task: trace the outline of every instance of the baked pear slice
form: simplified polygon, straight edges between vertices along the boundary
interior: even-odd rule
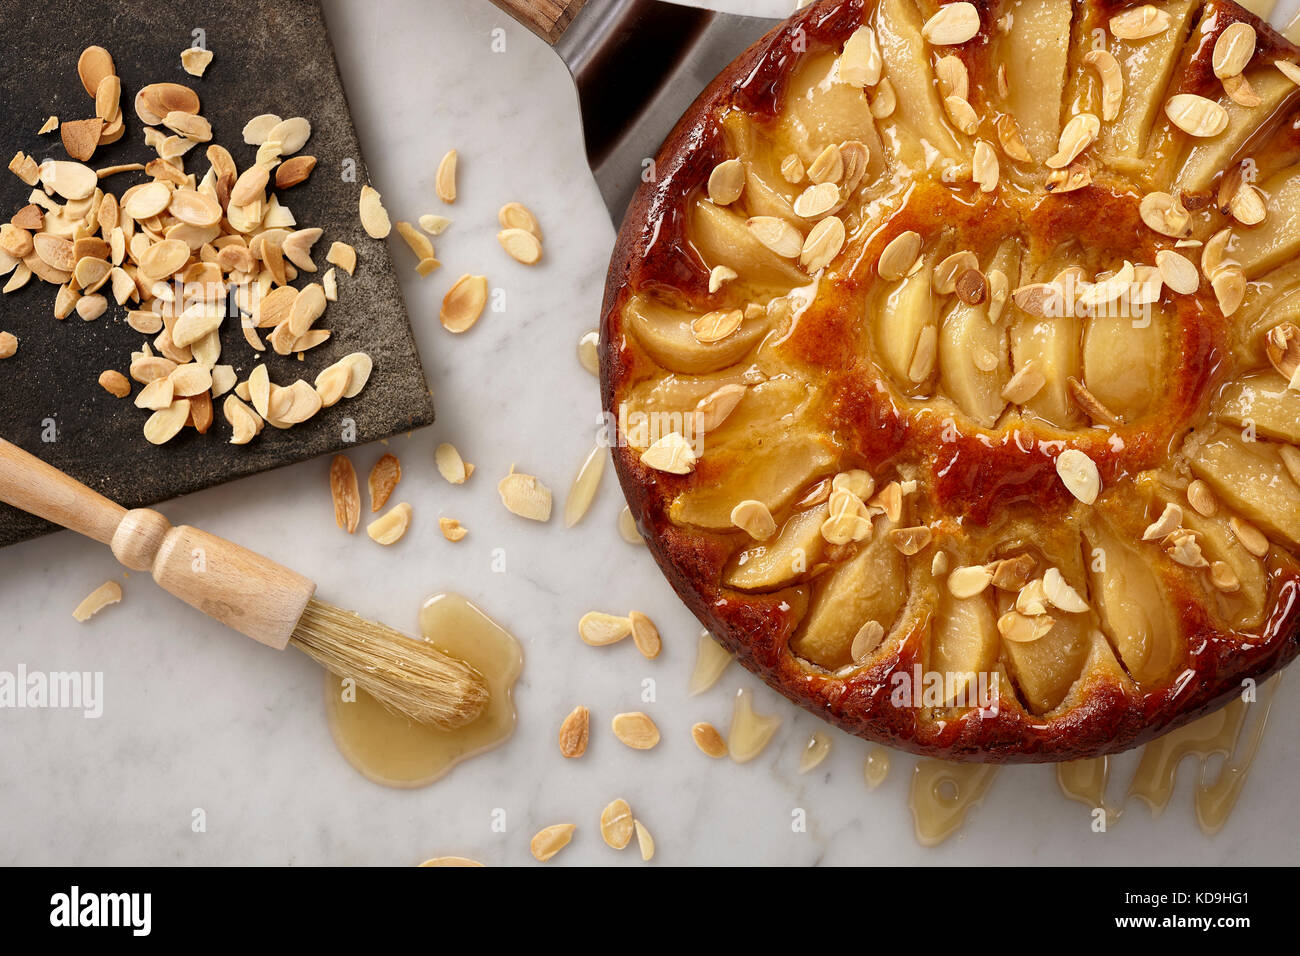
[[[733,365],[758,345],[768,328],[766,316],[742,322],[740,328],[722,340],[710,343],[701,342],[694,334],[692,327],[701,314],[671,307],[645,296],[636,296],[627,305],[628,326],[636,339],[655,362],[669,371],[696,374],[719,371]]]
[[[987,298],[977,304],[968,304],[957,298],[944,316],[940,328],[939,342],[940,388],[966,415],[983,427],[992,428],[1008,404],[1001,394],[1011,376],[1009,346],[1005,319],[1006,305],[996,324],[989,321],[990,304]],[[1014,288],[1018,270],[1018,243],[1004,242],[987,268],[1003,272]]]
[[[1069,378],[1081,378],[1081,351],[1079,345],[1079,321],[1070,317],[1037,317],[1024,312],[1012,303],[1008,305],[1015,317],[1010,330],[1011,353],[1013,374],[1030,365],[1043,376],[1043,384],[1021,407],[1028,416],[1035,417],[1061,428],[1074,428],[1082,422],[1082,415],[1069,390]]]
[[[762,244],[746,224],[746,219],[729,209],[716,205],[705,198],[698,198],[692,208],[690,223],[691,240],[707,268],[726,266],[742,276],[746,285],[756,288],[773,290],[782,294],[809,281],[807,275],[798,270],[793,260],[783,258]]]
[[[963,149],[946,121],[931,67],[924,54],[927,45],[920,35],[924,20],[913,0],[881,0],[873,23],[884,67],[884,76],[890,80],[897,98],[897,108],[891,116],[882,120],[882,127],[895,131],[894,157],[895,163],[915,169],[928,168],[934,151],[950,160],[961,161]]]
[[[796,655],[817,665],[832,670],[852,663],[850,652],[853,640],[859,629],[869,621],[879,622],[888,636],[906,602],[908,594],[905,559],[888,539],[888,532],[893,526],[885,516],[877,516],[871,537],[861,544],[857,553],[814,581],[808,612],[790,646]]]
[[[1272,369],[1254,373],[1228,383],[1219,393],[1218,420],[1235,425],[1244,430],[1253,424],[1256,435],[1300,445],[1300,391],[1290,388],[1287,380]]]
[[[1021,0],[1012,7],[1011,27],[997,44],[998,60],[1006,65],[1008,88],[1007,107],[1019,127],[1022,141],[1035,162],[1040,164],[1057,151],[1061,128],[1062,101],[1066,80],[1071,30],[1072,0]]]
[[[1255,227],[1234,229],[1236,239],[1230,255],[1240,263],[1248,278],[1253,279],[1291,259],[1300,251],[1300,177],[1289,169],[1275,174],[1259,186],[1268,198],[1266,219]]]
[[[922,334],[936,326],[939,304],[932,285],[935,254],[930,252],[925,258],[920,268],[910,275],[888,284],[875,297],[869,324],[871,331],[869,350],[876,363],[902,393],[910,395],[925,393],[928,375],[918,381],[912,378],[913,362]]]
[[[1083,377],[1088,390],[1110,411],[1128,423],[1153,410],[1150,391],[1152,383],[1166,380],[1167,344],[1170,320],[1165,310],[1155,303],[1149,316],[1139,319],[1127,316],[1097,316],[1086,320],[1083,342]]]
[[[944,706],[972,706],[976,704],[981,675],[986,686],[991,686],[996,667],[1000,640],[992,603],[987,593],[965,598],[955,598],[946,585],[940,585],[938,609],[932,625],[927,671],[941,675],[944,682]]]
[[[1119,537],[1104,519],[1094,516],[1083,529],[1091,550],[1089,567],[1091,600],[1099,615],[1102,628],[1128,673],[1141,685],[1148,686],[1165,680],[1184,655],[1184,644],[1167,591],[1152,566],[1151,553],[1142,553]]]
[[[1269,534],[1289,542],[1292,547],[1300,545],[1300,490],[1283,463],[1277,445],[1266,440],[1244,441],[1235,430],[1220,426],[1188,451],[1188,461],[1194,472],[1211,486],[1215,493],[1244,519]]]
[[[778,163],[791,152],[799,156],[805,167],[810,166],[828,145],[856,141],[866,146],[868,154],[867,168],[860,185],[871,187],[885,171],[884,152],[866,95],[862,89],[838,80],[835,74],[838,57],[830,52],[814,57],[792,77],[786,90],[783,110],[772,128],[772,141],[777,148],[773,155]]]
[[[787,586],[811,576],[820,564],[826,545],[820,529],[829,514],[828,504],[823,504],[794,513],[787,519],[774,539],[746,547],[733,556],[724,572],[723,583],[729,587],[747,591],[767,591]]]

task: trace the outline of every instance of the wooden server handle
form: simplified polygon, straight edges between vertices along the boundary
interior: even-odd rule
[[[587,0],[491,0],[495,5],[509,13],[512,17],[553,46],[558,41]]]
[[[167,591],[211,617],[268,646],[284,649],[315,590],[314,582],[270,560],[226,540],[188,526],[173,527],[161,513],[148,509],[128,510],[8,442],[0,438],[0,500],[110,546],[117,560],[130,569],[150,572],[157,583]]]

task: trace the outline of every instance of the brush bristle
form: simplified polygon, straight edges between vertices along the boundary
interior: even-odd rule
[[[291,643],[337,676],[351,679],[386,707],[419,722],[450,728],[462,726],[480,716],[490,696],[483,676],[466,662],[445,654],[427,641],[414,639],[390,627],[314,599],[310,601],[291,638]]]

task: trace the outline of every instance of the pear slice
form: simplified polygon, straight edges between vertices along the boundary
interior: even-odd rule
[[[719,450],[707,445],[702,465],[707,467],[714,456],[725,462],[726,475],[717,475],[680,494],[669,507],[669,517],[674,523],[719,531],[734,530],[731,519],[732,510],[738,502],[748,499],[761,501],[774,515],[786,506],[797,492],[832,469],[837,456],[825,436],[800,428],[783,427],[778,422],[772,429],[756,432],[748,443],[731,442]]]
[[[810,605],[799,632],[789,645],[795,654],[824,668],[834,669],[851,663],[850,650],[854,636],[867,621],[878,621],[888,635],[907,599],[905,559],[889,540],[887,532],[893,527],[884,516],[876,518],[872,536],[862,544],[857,554],[814,582]]]
[[[740,590],[753,591],[773,590],[801,580],[810,574],[822,558],[826,544],[820,530],[829,513],[828,504],[824,504],[797,512],[787,519],[775,539],[743,549],[731,558],[723,577],[724,584]]]
[[[925,383],[912,382],[909,373],[922,331],[936,323],[937,305],[932,285],[934,253],[927,255],[921,268],[911,275],[884,286],[884,292],[874,303],[871,325],[872,335],[871,350],[877,364],[890,378],[898,389],[906,394],[915,394],[924,389]]]
[[[1133,679],[1144,686],[1155,684],[1170,676],[1183,659],[1185,645],[1165,589],[1148,560],[1151,555],[1143,555],[1117,536],[1102,519],[1096,518],[1084,530],[1092,550],[1089,567],[1091,604],[1099,613],[1103,630]]]
[[[671,371],[696,374],[716,371],[735,364],[758,344],[769,328],[765,317],[745,320],[737,331],[716,343],[702,343],[693,334],[692,323],[699,317],[698,313],[673,308],[640,295],[632,297],[625,308],[624,315],[631,333],[656,363]]]
[[[1015,5],[1010,29],[998,42],[998,59],[1006,64],[1009,89],[1007,104],[1019,127],[1024,144],[1036,162],[1040,163],[1056,152],[1061,129],[1061,116],[1071,30],[1072,0],[1023,0]]]
[[[1239,583],[1235,592],[1224,592],[1214,587],[1206,575],[1206,589],[1215,595],[1221,616],[1234,628],[1241,631],[1257,629],[1262,622],[1266,608],[1268,577],[1263,561],[1251,554],[1240,542],[1232,532],[1222,509],[1214,516],[1206,517],[1189,508],[1184,508],[1183,525],[1201,536],[1199,541],[1204,557],[1211,562],[1223,561],[1231,568]]]
[[[1287,471],[1274,444],[1263,440],[1245,442],[1231,429],[1220,426],[1198,444],[1188,449],[1189,463],[1193,470],[1211,486],[1218,496],[1246,520],[1267,533],[1285,540],[1293,546],[1300,546],[1300,489]]]
[[[1289,388],[1287,380],[1272,369],[1248,375],[1225,385],[1219,395],[1218,419],[1245,429],[1252,422],[1258,435],[1300,445],[1300,391]]]
[[[1292,258],[1300,249],[1300,176],[1288,169],[1275,174],[1263,183],[1261,187],[1267,197],[1267,218],[1256,227],[1236,229],[1237,239],[1230,255],[1242,265],[1248,278],[1254,278]]]
[[[772,146],[756,128],[753,120],[746,114],[737,111],[727,115],[723,122],[731,151],[743,164],[745,179],[743,205],[749,216],[773,216],[793,222],[800,221],[792,205],[797,190],[780,175],[779,161]]]
[[[1137,319],[1127,316],[1097,316],[1087,320],[1084,334],[1083,357],[1084,380],[1089,390],[1108,409],[1129,423],[1154,409],[1151,390],[1166,380],[1167,339],[1170,322],[1165,310],[1156,303],[1147,319]]]
[[[1066,696],[1080,673],[1091,646],[1091,637],[1095,623],[1090,615],[1053,612],[1055,623],[1050,631],[1040,639],[1026,643],[1002,641],[1002,649],[1011,675],[1033,713],[1041,714],[1056,708]],[[1082,585],[1072,584],[1081,593],[1086,593]]]
[[[813,392],[804,381],[783,374],[749,388],[731,413],[720,425],[704,436],[704,452],[739,442],[747,442],[754,434],[794,425],[812,400]]]
[[[1041,318],[1029,315],[1012,306],[1016,318],[1011,327],[1011,351],[1013,372],[1031,364],[1046,378],[1043,386],[1022,407],[1028,415],[1040,418],[1061,428],[1074,428],[1084,420],[1069,391],[1068,378],[1080,376],[1079,321],[1069,317],[1051,317]]]
[[[790,79],[787,85],[781,113],[774,126],[772,140],[781,147],[773,157],[777,163],[791,152],[796,153],[807,167],[828,145],[854,141],[862,142],[867,148],[869,156],[863,184],[872,184],[885,170],[884,153],[866,95],[862,89],[839,81],[835,75],[838,57],[829,52],[812,56]]]
[[[899,131],[895,160],[901,165],[915,169],[928,168],[925,145],[950,159],[959,160],[963,151],[946,123],[933,74],[925,54],[928,46],[921,36],[922,18],[912,0],[882,0],[877,9],[875,30],[884,66],[884,74],[892,83],[897,99],[897,108],[892,116],[882,121],[882,126]]]
[[[716,205],[704,198],[698,198],[693,206],[690,223],[690,239],[707,267],[727,266],[736,272],[747,285],[775,290],[782,294],[809,281],[807,276],[798,270],[793,261],[779,256],[761,243],[747,226],[745,219],[728,209]]]
[[[1270,119],[1286,98],[1295,92],[1297,86],[1272,66],[1265,66],[1247,72],[1246,78],[1262,102],[1257,107],[1247,107],[1236,103],[1225,94],[1219,97],[1218,102],[1228,113],[1228,126],[1217,136],[1194,140],[1175,176],[1173,193],[1192,194],[1209,190],[1215,177],[1230,164],[1255,131]],[[1269,213],[1273,216],[1273,201],[1269,202]],[[1294,172],[1288,169],[1284,175],[1294,177]]]
[[[990,685],[996,664],[1000,639],[992,604],[987,593],[960,599],[953,597],[946,586],[941,585],[938,608],[933,626],[927,671],[941,675],[944,683],[945,706],[973,704],[980,675]]]
[[[1098,145],[1103,154],[1119,154],[1130,159],[1137,159],[1144,151],[1153,125],[1161,115],[1166,92],[1187,32],[1189,18],[1201,7],[1184,0],[1170,0],[1159,7],[1171,18],[1169,29],[1153,37],[1140,40],[1125,40],[1107,37],[1108,48],[1120,64],[1124,85],[1119,114],[1113,122],[1103,124]]]
[[[942,320],[939,339],[940,388],[966,414],[983,427],[992,428],[1007,405],[1001,393],[1010,377],[1009,347],[1005,321],[992,324],[988,321],[989,308],[987,299],[974,306],[957,299]],[[1005,242],[1001,247],[988,268],[1001,270],[1014,286],[1016,281],[1018,252],[1014,242]],[[982,356],[986,365],[989,356],[995,363],[992,368],[981,368],[978,363]]]

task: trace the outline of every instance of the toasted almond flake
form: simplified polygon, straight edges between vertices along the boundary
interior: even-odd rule
[[[697,457],[690,443],[678,432],[669,432],[649,446],[640,457],[640,461],[648,467],[668,473],[682,475],[688,474],[694,470]]]
[[[610,724],[615,736],[621,742],[632,749],[647,750],[656,746],[660,740],[660,733],[652,718],[641,712],[628,712],[615,715]]]
[[[923,329],[918,337],[915,349],[908,370],[908,378],[915,383],[919,383],[928,379],[933,372],[938,352],[938,330],[936,326],[930,325]]]
[[[991,192],[997,187],[999,179],[999,166],[997,157],[991,146],[983,140],[977,140],[975,145],[972,172],[973,181],[979,186],[982,192]]]
[[[1034,363],[1031,362],[1018,368],[1006,383],[1001,392],[1001,396],[1008,401],[1018,405],[1026,403],[1034,397],[1046,383],[1046,377]]]
[[[105,76],[115,75],[115,68],[112,56],[101,46],[89,46],[82,51],[77,62],[77,73],[88,96],[94,97],[99,84]]]
[[[530,853],[540,862],[545,862],[551,859],[565,847],[571,840],[576,829],[574,824],[556,824],[543,829],[536,834],[530,842]]]
[[[975,37],[980,32],[980,18],[975,6],[965,0],[960,2],[948,3],[926,21],[922,29],[922,37],[933,46],[957,45],[965,43]]]
[[[455,202],[457,195],[456,179],[458,159],[458,151],[453,149],[445,152],[438,165],[435,180],[435,188],[439,199],[445,203],[451,204]]]
[[[958,57],[950,54],[939,58],[935,64],[935,72],[939,85],[940,94],[943,98],[954,97],[963,100],[969,100],[969,73],[965,63]]]
[[[1160,250],[1156,255],[1156,264],[1165,285],[1175,292],[1182,294],[1193,294],[1199,289],[1200,279],[1195,264],[1178,252],[1171,250]]]
[[[512,468],[511,472],[498,483],[498,491],[503,505],[512,513],[530,520],[545,522],[549,521],[552,505],[552,492],[534,476],[516,472]]]
[[[872,114],[876,119],[883,119],[892,116],[897,107],[898,99],[896,91],[893,85],[887,77],[882,77],[870,99],[869,107]]]
[[[277,115],[268,113],[259,115],[249,120],[242,129],[242,139],[247,145],[259,146],[268,140],[271,131],[283,120]]]
[[[840,513],[827,518],[820,527],[820,534],[829,544],[842,545],[852,542],[864,540],[872,534],[873,526],[870,519],[860,514]]]
[[[882,251],[877,264],[877,271],[881,278],[892,280],[901,279],[909,273],[921,250],[922,240],[918,232],[908,230],[900,234],[890,241]]]
[[[0,333],[0,360],[10,358],[18,351],[19,340],[11,332],[4,331]]]
[[[734,526],[744,531],[753,539],[757,541],[769,540],[776,532],[776,523],[767,506],[760,501],[748,499],[737,504],[731,511],[731,521]]]
[[[799,256],[801,265],[811,274],[815,273],[828,266],[843,248],[846,238],[846,228],[842,220],[838,216],[830,215],[818,222],[810,231],[804,241]]]
[[[1276,60],[1273,65],[1294,84],[1300,85],[1300,66],[1288,60]]]
[[[458,520],[447,516],[443,516],[438,519],[440,531],[447,540],[454,543],[460,541],[468,534],[468,530],[460,524]]]
[[[635,520],[632,516],[629,508],[625,506],[620,512],[617,521],[617,525],[620,536],[625,542],[635,545],[644,545],[644,541],[637,530]]]
[[[589,710],[584,706],[579,705],[568,714],[562,723],[559,732],[558,739],[560,752],[567,760],[584,756],[589,740]],[[602,833],[604,828],[602,818]]]
[[[1235,313],[1244,300],[1247,289],[1247,285],[1244,272],[1237,266],[1225,266],[1218,270],[1211,279],[1211,285],[1216,297],[1220,310],[1225,317],[1229,317]]]
[[[130,393],[131,387],[126,377],[116,370],[104,370],[98,378],[98,384],[115,397],[120,398],[127,397]]]
[[[602,612],[593,611],[584,614],[578,623],[578,631],[583,642],[591,646],[606,646],[622,640],[632,634],[632,623],[629,617],[612,615]]]
[[[175,399],[168,407],[154,412],[144,425],[144,437],[151,443],[157,445],[165,444],[178,434],[189,418],[191,405],[190,399]]]
[[[662,641],[658,630],[650,618],[642,612],[632,610],[628,616],[631,626],[631,634],[634,644],[643,656],[652,660],[658,657],[662,649]]]
[[[1235,516],[1229,518],[1229,527],[1237,539],[1253,556],[1262,558],[1267,555],[1269,548],[1268,540],[1264,534],[1252,525]]]
[[[103,315],[106,311],[108,306],[107,300],[103,295],[94,294],[81,297],[77,302],[75,307],[78,315],[85,321],[94,321]]]
[[[1096,500],[1101,488],[1100,476],[1095,462],[1081,450],[1070,448],[1060,453],[1057,457],[1055,464],[1058,475],[1069,492],[1079,501],[1090,505]]]
[[[83,623],[109,605],[120,603],[123,596],[122,588],[117,581],[106,581],[84,598],[73,612],[74,619]]]
[[[304,335],[321,316],[328,304],[323,289],[318,283],[310,283],[299,290],[290,307],[287,319],[287,328],[294,338]]]
[[[700,722],[693,725],[691,729],[692,738],[699,750],[707,756],[715,759],[719,759],[727,755],[727,746],[725,740],[715,726],[707,722]]]
[[[98,177],[94,170],[80,162],[62,161],[49,161],[40,165],[40,180],[47,186],[64,199],[74,201],[85,199],[91,196],[98,184]]]
[[[488,282],[486,277],[481,275],[463,275],[455,282],[444,296],[440,312],[440,320],[447,330],[454,333],[462,333],[472,327],[481,316],[486,305],[488,296]]]
[[[412,508],[409,503],[403,502],[396,505],[382,516],[368,524],[366,530],[370,538],[380,544],[386,546],[392,545],[401,539],[409,527],[412,516]]]
[[[1199,514],[1206,517],[1212,517],[1218,510],[1217,501],[1209,485],[1200,479],[1194,479],[1187,487],[1186,494],[1189,504]]]
[[[1005,640],[1015,643],[1030,643],[1040,639],[1051,630],[1054,623],[1052,618],[1045,615],[1027,616],[1018,611],[1012,610],[999,617],[997,624],[999,632]]]
[[[854,31],[844,45],[842,54],[839,61],[839,77],[843,82],[858,87],[874,86],[880,81],[883,68],[883,61],[874,30],[869,26],[863,25]]]
[[[757,240],[774,253],[785,258],[795,258],[799,256],[803,247],[804,237],[792,224],[782,218],[770,216],[755,216],[747,220],[746,225]]]
[[[1215,43],[1212,56],[1212,65],[1215,76],[1221,79],[1238,75],[1243,71],[1253,57],[1256,48],[1257,36],[1254,27],[1243,21],[1238,21],[1231,24],[1220,34]]]
[[[948,589],[953,596],[959,599],[973,597],[983,592],[992,582],[993,574],[987,567],[979,565],[955,567],[947,577]]]
[[[315,272],[317,268],[310,255],[312,247],[320,238],[323,232],[319,227],[308,228],[296,230],[284,238],[280,247],[283,253],[298,269],[310,272]]]
[[[349,383],[343,394],[344,398],[353,398],[362,391],[370,376],[374,364],[368,354],[361,352],[356,352],[348,355],[338,361],[348,366],[350,370]]]
[[[986,567],[990,568],[992,576],[991,584],[997,589],[1007,591],[1017,591],[1024,588],[1038,564],[1031,554],[1023,553],[1012,558],[1001,559]]]
[[[1149,38],[1163,33],[1172,25],[1170,15],[1164,10],[1157,8],[1150,4],[1145,4],[1125,10],[1111,17],[1109,21],[1110,32],[1117,38],[1127,40],[1139,40]]]
[[[529,208],[520,202],[509,202],[502,206],[498,213],[498,223],[503,229],[512,228],[523,229],[531,234],[540,242],[543,238],[538,220]],[[436,220],[442,220],[437,225],[437,230],[432,234],[437,235],[450,224],[450,220],[445,220],[441,217],[427,217]],[[424,217],[421,217],[421,226],[424,227]]]
[[[454,856],[443,856],[429,859],[418,865],[421,867],[481,867],[485,865],[469,858]]]
[[[1164,543],[1165,551],[1176,563],[1189,568],[1198,568],[1209,567],[1209,562],[1204,556],[1195,533],[1184,529],[1180,529],[1169,537]]]
[[[1057,153],[1044,162],[1051,169],[1061,169],[1070,165],[1096,138],[1100,130],[1100,120],[1093,114],[1084,112],[1073,116],[1061,132]]]
[[[60,137],[67,153],[75,160],[86,161],[92,157],[99,143],[104,123],[103,119],[97,118],[63,122],[59,128]],[[108,78],[105,82],[111,82],[116,78]]]
[[[710,293],[715,293],[721,288],[722,284],[736,278],[738,274],[732,269],[723,265],[719,265],[714,267],[710,272],[708,287]]]
[[[1111,122],[1117,118],[1123,96],[1123,75],[1118,62],[1113,54],[1103,49],[1091,50],[1083,56],[1083,62],[1096,72],[1101,85],[1102,121]]]
[[[1226,110],[1218,103],[1200,95],[1188,93],[1179,93],[1169,98],[1165,105],[1165,113],[1173,124],[1193,137],[1206,138],[1216,136],[1226,129],[1229,119]]]
[[[1015,607],[1020,613],[1031,617],[1045,614],[1047,602],[1046,594],[1042,579],[1040,578],[1028,582],[1020,590],[1015,599]]]
[[[1239,105],[1252,109],[1262,104],[1262,99],[1255,91],[1247,79],[1243,75],[1226,77],[1222,81],[1223,89],[1233,101]]]
[[[382,239],[388,236],[392,227],[388,214],[382,203],[382,198],[379,192],[369,185],[363,185],[360,190],[359,205],[359,213],[360,221],[365,231],[371,238]],[[339,262],[335,262],[339,265],[351,274],[351,270]]]
[[[979,129],[979,119],[972,106],[967,100],[956,96],[948,96],[943,101],[944,110],[954,125],[965,134],[972,135]]]
[[[634,834],[634,820],[629,804],[621,797],[610,802],[602,811],[600,819],[600,829],[603,840],[607,845],[616,850],[622,850],[628,846]]]
[[[789,184],[796,185],[804,180],[806,173],[805,166],[797,153],[790,153],[781,161],[780,168],[782,176]]]
[[[1045,573],[1043,579],[1043,588],[1047,601],[1060,610],[1070,613],[1082,613],[1089,610],[1089,606],[1074,588],[1067,583],[1057,568],[1051,566]]]
[[[824,148],[807,168],[807,175],[811,182],[818,185],[836,184],[843,179],[845,170],[843,155],[840,147],[836,144],[831,144]],[[834,196],[838,202],[838,190]],[[796,162],[798,157],[794,156]]]
[[[353,534],[358,524],[361,510],[357,476],[349,458],[340,454],[333,458],[330,469],[329,480],[336,526],[349,534]]]
[[[1243,225],[1252,226],[1263,222],[1266,216],[1266,206],[1262,195],[1258,189],[1249,183],[1243,181],[1233,195],[1229,203],[1230,210],[1234,218]]]
[[[190,47],[182,51],[180,57],[183,69],[190,75],[197,77],[203,76],[214,55],[212,51],[197,47]]]
[[[1226,593],[1234,593],[1239,590],[1240,580],[1229,564],[1222,561],[1216,561],[1211,563],[1209,571],[1211,582],[1217,589]]]
[[[1183,509],[1176,504],[1167,503],[1160,516],[1145,529],[1141,540],[1148,541],[1163,538],[1180,528],[1183,518]]]
[[[743,312],[737,308],[732,310],[720,310],[703,314],[694,320],[691,327],[694,338],[704,344],[711,344],[723,340],[739,329],[743,321]]]
[[[884,638],[885,631],[883,626],[877,621],[869,620],[862,625],[856,633],[851,644],[850,655],[853,662],[860,664],[873,652],[878,648]]]
[[[354,274],[357,258],[355,249],[348,244],[338,241],[334,241],[331,246],[326,258],[328,262],[340,268],[350,276]]]
[[[376,513],[385,505],[402,476],[400,460],[389,452],[377,459],[368,476],[368,488],[371,500],[371,512]]]
[[[996,122],[996,126],[999,142],[1005,154],[1015,162],[1026,163],[1032,162],[1032,156],[1024,145],[1017,123],[1011,114],[1002,114]]]
[[[1161,234],[1175,238],[1185,238],[1190,235],[1192,226],[1190,214],[1178,199],[1165,192],[1154,192],[1145,195],[1141,201],[1139,209],[1142,220],[1150,228]]]
[[[840,205],[840,188],[836,182],[824,182],[807,187],[794,201],[793,207],[796,214],[805,219],[814,219],[827,214]]]
[[[499,231],[497,235],[498,241],[504,250],[514,259],[524,265],[532,265],[540,260],[542,253],[542,247],[540,241],[530,232],[524,229],[512,227]]]
[[[709,198],[714,204],[722,206],[729,205],[739,199],[745,185],[745,170],[740,160],[732,158],[718,164],[711,172],[708,180],[707,189]]]
[[[655,843],[648,829],[639,819],[635,819],[634,824],[639,850],[642,860],[647,862],[652,859],[655,853]]]
[[[468,472],[467,467],[458,450],[450,443],[443,442],[439,444],[435,450],[435,462],[439,472],[445,480],[452,484],[462,484],[468,479]]]
[[[309,121],[302,117],[292,117],[283,120],[271,128],[267,134],[267,138],[262,145],[269,143],[279,143],[278,155],[289,156],[301,150],[311,136],[311,126]]]
[[[395,224],[398,232],[415,255],[418,262],[435,258],[434,247],[428,236],[406,221],[399,221]]]

